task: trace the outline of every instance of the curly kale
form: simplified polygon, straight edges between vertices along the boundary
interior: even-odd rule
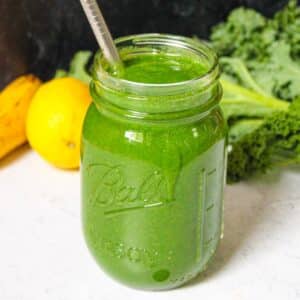
[[[232,11],[225,23],[220,23],[213,28],[210,39],[214,47],[218,52],[220,56],[225,56],[238,57],[247,61],[253,59],[258,60],[263,59],[265,50],[274,40],[276,32],[273,30],[266,32],[265,31],[267,24],[267,19],[254,10],[241,7]]]
[[[229,130],[228,139],[229,143],[228,172],[228,182],[234,182],[245,179],[258,172],[263,172],[267,169],[277,165],[284,165],[294,163],[300,163],[300,98],[291,103],[275,97],[260,88],[246,66],[240,58],[221,58],[222,63],[231,65],[233,73],[228,73],[222,76],[221,81],[224,93],[221,105],[229,126]]]
[[[246,178],[258,171],[264,171],[272,166],[300,163],[300,99],[292,104],[291,105],[288,111],[275,112],[268,117],[252,132],[244,134],[237,142],[232,144],[229,150],[228,171],[228,178],[230,182],[238,181]]]
[[[229,126],[229,134],[228,181],[235,182],[249,177],[255,173],[265,171],[273,166],[294,163],[300,163],[300,100],[293,100],[300,97],[300,10],[296,0],[290,0],[288,4],[270,20],[252,9],[240,8],[233,10],[226,21],[212,28],[211,43],[220,55],[220,63],[223,70],[221,81],[223,86],[224,94],[221,104]]]
[[[225,57],[241,59],[255,80],[256,88],[264,91],[264,93],[290,101],[291,101],[300,94],[300,9],[297,5],[297,0],[290,0],[289,4],[281,11],[276,14],[273,19],[267,19],[259,13],[251,9],[241,8],[235,9],[229,16],[226,22],[218,25],[213,28],[210,41],[221,57]],[[229,73],[233,77],[239,77],[235,73],[231,66],[227,64],[223,65],[225,73]]]
[[[257,172],[262,172],[271,167],[277,165],[284,165],[294,163],[300,163],[300,98],[291,103],[245,88],[222,77],[221,82],[224,90],[224,94],[221,105],[229,125],[229,132],[228,136],[229,144],[228,171],[228,182],[235,182],[247,178]],[[241,79],[245,81],[248,75]]]

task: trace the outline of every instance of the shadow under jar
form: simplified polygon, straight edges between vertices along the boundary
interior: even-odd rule
[[[120,38],[115,41],[126,69],[119,78],[115,76],[100,52],[95,58],[93,80],[91,84],[91,93],[94,101],[87,113],[84,125],[82,139],[82,214],[84,233],[88,247],[100,266],[114,278],[132,287],[154,290],[170,289],[181,285],[194,277],[203,270],[214,253],[222,233],[223,191],[225,180],[225,147],[226,125],[219,106],[221,91],[218,62],[214,52],[203,43],[187,38],[177,36],[154,34],[147,34]]]

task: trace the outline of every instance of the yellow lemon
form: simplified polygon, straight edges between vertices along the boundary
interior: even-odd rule
[[[32,101],[27,115],[26,130],[28,140],[33,149],[40,154],[43,158],[57,167],[67,169],[79,168],[80,158],[80,143],[82,126],[87,109],[91,101],[88,86],[77,79],[67,77],[63,78],[54,79],[44,84],[39,88]]]

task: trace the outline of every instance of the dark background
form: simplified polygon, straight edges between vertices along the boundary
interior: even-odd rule
[[[17,76],[27,72],[33,72],[45,80],[59,67],[66,67],[73,53],[80,49],[96,49],[96,44],[80,6],[79,0],[0,0],[0,88]],[[223,20],[233,8],[241,5],[254,8],[269,16],[286,4],[287,0],[159,0],[98,0],[110,28],[114,37],[135,33],[150,32],[173,33],[191,36],[195,34],[202,38],[208,37],[211,26]]]

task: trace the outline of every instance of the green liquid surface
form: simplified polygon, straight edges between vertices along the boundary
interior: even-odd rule
[[[128,58],[124,60],[124,73],[122,77],[124,79],[135,82],[160,84],[173,83],[191,80],[197,78],[206,73],[206,68],[198,61],[196,61],[189,57],[181,57],[169,55],[156,54],[154,55],[147,55],[139,56],[129,59]]]
[[[132,123],[127,117],[115,118],[92,104],[85,119],[82,142],[82,214],[85,237],[89,248],[99,265],[114,278],[128,285],[138,288],[156,290],[173,288],[184,283],[203,270],[216,248],[221,234],[222,220],[222,195],[224,182],[225,134],[225,124],[220,110],[217,106],[204,118],[184,123],[151,123],[141,120]],[[206,69],[201,63],[189,57],[150,56],[146,55],[125,60],[124,79],[145,83],[170,83],[189,80],[202,75]],[[165,101],[163,96],[158,101]]]

